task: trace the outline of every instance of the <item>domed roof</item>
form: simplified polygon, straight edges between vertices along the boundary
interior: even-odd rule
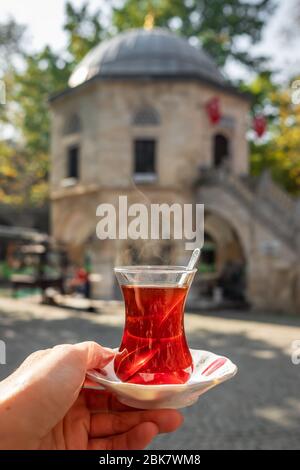
[[[69,80],[69,87],[75,87],[97,76],[104,78],[125,78],[153,77],[182,78],[186,77],[193,78],[201,78],[220,85],[225,84],[225,80],[212,59],[202,50],[191,45],[187,40],[161,28],[155,28],[151,30],[137,29],[124,32],[109,40],[103,42],[91,50],[75,69]]]

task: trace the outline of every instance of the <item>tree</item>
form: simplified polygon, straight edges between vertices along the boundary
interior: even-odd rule
[[[53,52],[48,45],[39,53],[25,56],[25,71],[15,73],[14,100],[18,105],[15,117],[15,121],[22,133],[26,150],[35,155],[39,154],[40,152],[47,153],[49,149],[49,119],[48,100],[50,95],[66,87],[68,78],[70,73],[70,65],[57,54]]]
[[[49,94],[65,87],[70,71],[68,65],[48,47],[40,52],[32,55],[23,54],[24,70],[11,72],[9,76],[10,82],[7,75],[5,83],[9,83],[9,93],[7,105],[4,106],[3,121],[14,126],[15,132],[11,141],[1,140],[0,145],[0,172],[1,202],[16,205],[42,205],[47,197],[48,193],[49,147],[49,131],[50,125],[49,121],[48,98]]]
[[[99,9],[94,13],[90,13],[88,7],[88,2],[85,3],[77,9],[68,1],[65,8],[66,14],[66,19],[63,27],[67,34],[68,38],[68,44],[67,49],[71,56],[71,60],[75,66],[89,51],[91,48],[100,43],[103,38],[107,36],[107,30],[101,25],[101,12]]]
[[[269,127],[268,134],[265,139],[252,139],[251,144],[251,166],[252,174],[258,175],[264,170],[269,168],[275,181],[292,194],[300,196],[300,104],[293,104],[291,97],[291,86],[284,87],[276,85],[272,82],[270,74],[264,73],[256,78],[247,89],[254,95],[253,112],[263,112],[268,119]]]
[[[34,54],[22,53],[23,65],[21,72],[14,70],[7,82],[10,92],[9,101],[13,106],[6,106],[2,119],[12,124],[20,135],[20,143],[1,141],[0,152],[0,174],[1,200],[10,204],[43,204],[48,194],[49,148],[50,124],[48,100],[50,96],[66,88],[68,83],[68,79],[73,69],[91,47],[100,42],[101,38],[104,33],[99,18],[99,12],[92,14],[88,11],[88,2],[77,9],[67,2],[64,29],[67,33],[67,54],[60,54],[55,52],[48,46],[39,52]],[[5,35],[10,39],[11,47],[15,46],[15,50],[20,50],[18,41],[21,32],[15,24],[6,30],[11,32]]]
[[[16,205],[21,206],[30,206],[43,204],[48,193],[47,179],[45,177],[46,170],[48,163],[48,156],[45,154],[39,154],[38,158],[34,158],[32,155],[25,151],[23,147],[12,142],[0,141],[0,200],[2,204]]]
[[[9,122],[12,114],[11,105],[11,95],[13,87],[13,77],[14,73],[13,60],[20,53],[22,49],[21,45],[25,30],[24,26],[18,24],[13,20],[9,20],[8,22],[0,24],[0,78],[2,82],[1,86],[5,88],[6,103],[0,103],[0,113],[1,135]],[[16,188],[15,181],[17,170],[17,163],[16,150],[13,143],[7,141],[2,138],[0,141],[0,199],[1,203],[19,203],[22,197],[18,190],[21,188]]]
[[[0,71],[4,74],[7,70],[8,66],[11,62],[12,57],[17,53],[21,52],[22,48],[21,45],[21,41],[24,37],[25,27],[16,23],[16,22],[12,19],[5,23],[0,23]]]
[[[22,44],[25,31],[25,27],[16,23],[14,20],[11,19],[5,23],[0,23],[0,72],[1,88],[0,93],[7,97],[6,101],[10,101],[9,100],[13,85],[13,75],[14,71],[13,64],[16,55],[20,54],[22,50]],[[10,109],[9,106],[0,103],[0,122],[7,122]],[[1,133],[3,127],[0,130]]]
[[[139,0],[138,5],[136,0],[127,0],[119,7],[115,7],[113,13],[113,24],[119,31],[134,27],[142,27],[147,14],[152,11],[155,17],[155,22],[157,26],[169,28],[187,37],[197,38],[204,49],[211,54],[220,66],[224,66],[227,60],[231,58],[249,67],[257,69],[264,59],[263,57],[254,57],[250,55],[251,46],[257,43],[261,38],[262,29],[273,10],[275,4],[274,0],[258,0],[254,1],[238,0],[157,0]],[[241,40],[247,43],[242,50]]]

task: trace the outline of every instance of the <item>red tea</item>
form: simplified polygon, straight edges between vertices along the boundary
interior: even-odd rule
[[[192,358],[185,337],[183,322],[183,313],[188,287],[174,287],[138,286],[124,285],[121,286],[125,302],[126,316],[124,333],[120,347],[114,363],[116,375],[123,381],[142,384],[185,383],[189,378],[192,371]]]

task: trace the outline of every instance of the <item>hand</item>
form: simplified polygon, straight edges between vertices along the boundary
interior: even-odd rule
[[[85,342],[74,345],[62,345],[46,350],[38,351],[29,356],[15,372],[0,384],[0,449],[90,449],[94,450],[107,449],[144,449],[157,434],[176,430],[182,424],[182,416],[175,410],[154,410],[147,411],[137,410],[122,405],[109,393],[103,391],[81,390],[87,369],[104,367],[113,357],[114,353],[93,342]]]

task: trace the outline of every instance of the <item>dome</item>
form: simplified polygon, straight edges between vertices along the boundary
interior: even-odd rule
[[[90,51],[75,69],[69,80],[69,87],[75,87],[97,76],[101,78],[140,78],[144,77],[189,78],[199,78],[220,85],[225,85],[225,80],[212,59],[202,50],[193,46],[185,39],[163,29],[155,28],[151,30],[139,29],[130,30],[120,34],[113,38],[103,42]]]

